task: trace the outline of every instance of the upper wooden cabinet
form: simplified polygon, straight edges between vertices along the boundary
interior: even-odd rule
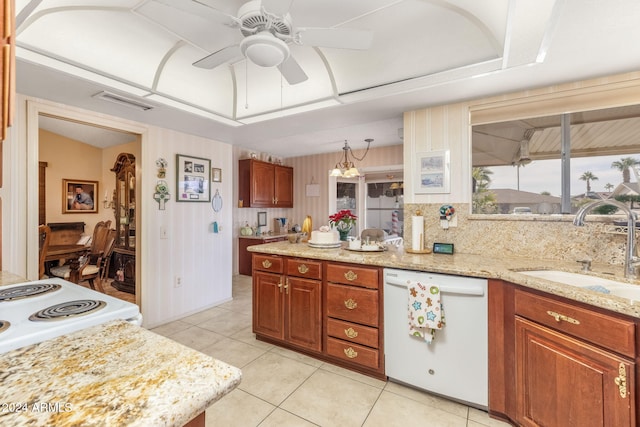
[[[289,208],[293,207],[293,168],[260,161],[252,159],[239,160],[239,199],[242,200],[242,207],[270,207]]]
[[[14,108],[15,84],[15,29],[14,6],[14,0],[3,0],[0,12],[0,32],[2,35],[2,51],[0,57],[0,81],[2,85],[1,89],[0,104],[1,108],[0,117],[1,122],[0,133],[0,141],[4,140],[6,136],[6,129],[12,124]]]

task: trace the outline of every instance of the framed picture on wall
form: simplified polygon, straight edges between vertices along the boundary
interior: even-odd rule
[[[176,193],[177,201],[182,202],[210,202],[210,174],[211,168],[209,159],[200,158],[177,154],[176,157],[177,162],[176,177]]]
[[[73,213],[98,213],[98,208],[96,198],[99,194],[98,181],[92,181],[72,179],[62,179],[62,214]]]
[[[439,151],[420,152],[416,153],[415,178],[415,193],[429,194],[430,193],[450,193],[450,169],[449,150],[441,150]]]
[[[211,171],[211,176],[212,182],[221,182],[222,178],[221,176],[222,172],[223,171],[219,168],[212,168]]]

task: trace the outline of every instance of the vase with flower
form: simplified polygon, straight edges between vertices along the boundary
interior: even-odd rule
[[[349,234],[356,222],[357,216],[351,213],[351,211],[347,209],[341,210],[334,214],[329,217],[329,222],[339,233],[341,241],[346,241]]]

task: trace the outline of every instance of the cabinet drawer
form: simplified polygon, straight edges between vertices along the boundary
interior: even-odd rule
[[[516,314],[552,328],[564,332],[614,351],[635,358],[635,326],[633,322],[624,320],[562,302],[518,290],[515,293],[515,310]]]
[[[327,335],[343,340],[368,346],[369,347],[378,348],[378,329],[330,318],[327,321]]]
[[[354,363],[364,366],[376,369],[379,367],[379,354],[378,350],[366,347],[356,344],[339,340],[334,338],[329,337],[327,340],[327,353],[332,356]]]
[[[366,289],[330,283],[327,286],[327,314],[328,316],[376,327],[378,326],[379,300],[379,295],[377,290]]]
[[[284,269],[284,261],[282,258],[254,253],[253,258],[252,265],[255,270],[267,271],[275,273],[282,273]]]
[[[290,276],[303,277],[313,279],[322,279],[322,263],[317,261],[313,261],[300,259],[287,259],[286,275]]]
[[[340,283],[369,288],[378,289],[379,285],[379,273],[378,269],[339,265],[331,264],[327,264],[327,281],[336,283]]]

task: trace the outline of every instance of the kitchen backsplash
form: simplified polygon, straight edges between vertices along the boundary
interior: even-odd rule
[[[419,210],[425,218],[425,238],[427,247],[431,247],[434,242],[454,243],[456,253],[485,254],[495,257],[501,256],[534,258],[544,260],[576,261],[582,259],[590,259],[595,263],[623,265],[626,240],[626,235],[622,233],[613,233],[609,224],[587,220],[585,227],[577,227],[572,224],[573,216],[569,215],[554,217],[522,216],[515,220],[498,215],[485,216],[468,214],[470,208],[468,204],[455,204],[457,227],[444,230],[440,226],[439,212],[441,204],[404,204],[404,215],[406,219],[404,225],[405,247],[411,247],[411,217]]]

